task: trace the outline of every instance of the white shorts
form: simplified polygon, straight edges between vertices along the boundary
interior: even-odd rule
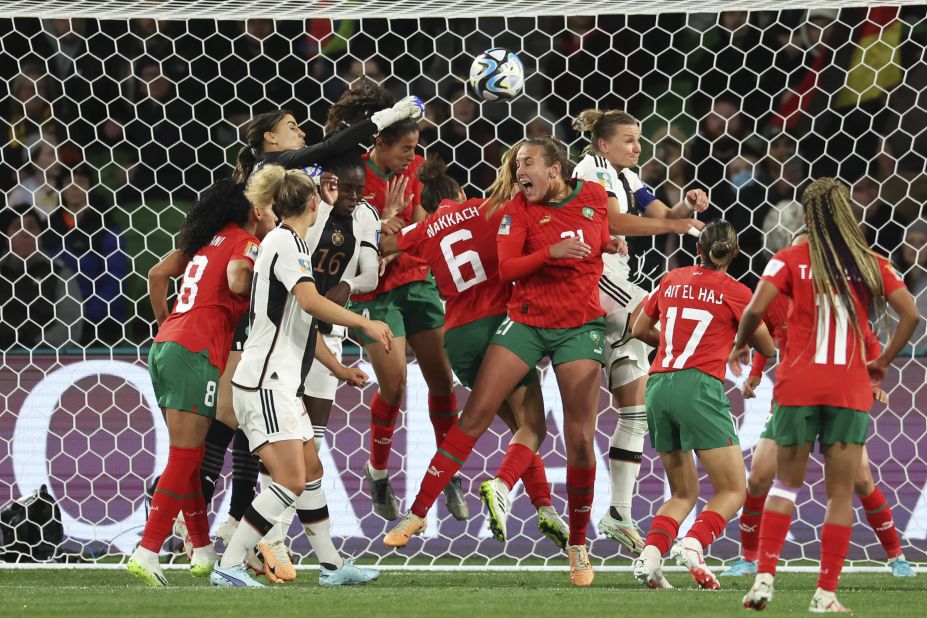
[[[287,440],[299,440],[305,442],[314,438],[312,424],[301,399],[295,395],[268,389],[249,391],[233,386],[233,404],[236,417],[249,442],[249,447],[252,453],[267,444]]]
[[[316,358],[312,364],[304,383],[304,394],[311,397],[333,401],[335,396],[339,380]],[[329,335],[320,335],[328,348],[340,363],[342,359],[342,335],[333,333]]]
[[[606,313],[606,325],[605,340],[609,348],[606,364],[609,391],[623,386],[647,375],[650,363],[648,358],[652,348],[640,341],[630,337],[631,326],[629,322],[630,316],[646,297],[648,293],[635,284],[605,272],[600,281],[600,302]]]

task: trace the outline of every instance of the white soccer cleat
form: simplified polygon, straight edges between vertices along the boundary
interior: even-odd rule
[[[678,565],[686,567],[690,572],[694,581],[703,589],[710,590],[717,590],[721,588],[719,581],[704,561],[702,548],[699,541],[690,537],[685,537],[675,543],[670,552],[670,557],[675,559]]]
[[[183,513],[179,512],[173,524],[173,534],[177,537],[182,540],[184,552],[189,560],[192,560],[193,550],[193,545],[184,518]]]
[[[834,592],[826,591],[820,588],[817,588],[809,606],[809,613],[853,613],[852,610],[842,605],[836,597]]]
[[[617,541],[627,549],[635,554],[640,554],[644,547],[645,543],[643,538],[635,522],[631,520],[626,521],[614,516],[611,507],[599,522],[597,527],[599,534],[606,537]]]
[[[126,566],[129,573],[141,580],[151,587],[167,587],[168,583],[159,562],[158,554],[138,546],[131,556]]]
[[[634,577],[645,586],[652,589],[673,589],[673,587],[666,579],[662,571],[662,556],[657,547],[651,545],[645,547],[640,556],[633,561],[632,566]]]
[[[481,483],[479,492],[481,500],[486,506],[489,514],[489,526],[494,538],[500,542],[506,542],[506,523],[510,510],[509,490],[503,482],[496,477],[488,481]]]
[[[760,611],[764,609],[768,603],[773,599],[774,589],[774,575],[767,573],[758,573],[750,590],[744,597],[742,601],[744,608]]]
[[[209,545],[202,547],[193,549],[190,561],[190,573],[195,577],[208,577],[219,558],[211,542]]]
[[[542,506],[537,511],[537,526],[539,531],[558,546],[561,550],[565,550],[568,542],[569,532],[569,527],[556,510],[551,506]]]

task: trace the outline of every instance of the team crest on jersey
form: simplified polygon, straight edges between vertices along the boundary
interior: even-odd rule
[[[509,235],[511,227],[511,215],[506,214],[502,218],[498,232],[498,235]]]
[[[308,257],[298,257],[297,261],[302,272],[311,276],[313,272],[311,261]]]
[[[335,230],[331,237],[331,241],[334,246],[339,247],[344,243],[345,238],[343,234],[340,230]]]
[[[244,253],[246,257],[250,258],[252,261],[256,260],[259,254],[259,245],[253,242],[249,242]]]
[[[594,217],[594,209],[590,207],[584,207],[582,211],[583,216],[588,219],[592,220]]]
[[[598,344],[600,340],[601,336],[599,332],[595,331],[590,331],[590,336],[594,344]]]
[[[546,215],[540,219],[539,222],[540,225],[544,225],[550,223],[552,219],[550,215]]]

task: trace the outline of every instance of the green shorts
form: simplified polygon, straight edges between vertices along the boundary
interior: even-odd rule
[[[215,418],[217,393],[220,376],[219,369],[210,362],[208,351],[193,353],[177,342],[155,342],[150,349],[148,361],[148,368],[158,403],[161,408],[170,408],[194,413],[211,418]]]
[[[759,439],[767,439],[775,441],[775,435],[773,421],[774,416],[773,413],[776,407],[776,403],[773,399],[770,413],[766,420],[761,434]]]
[[[546,328],[530,326],[513,321],[509,318],[505,317],[492,337],[491,343],[504,347],[518,356],[530,367],[536,367],[545,356],[550,356],[553,365],[580,360],[594,360],[605,366],[605,344],[604,340],[605,322],[604,318],[598,318],[574,328]]]
[[[776,404],[773,416],[773,431],[777,445],[788,446],[819,442],[821,447],[828,446],[836,443],[855,444],[864,444],[867,437],[870,420],[869,413],[852,409],[830,406],[785,406]]]
[[[722,382],[696,369],[685,369],[676,371],[650,374],[646,387],[646,407],[651,446],[660,453],[676,451],[704,450],[739,445],[739,439]]]
[[[486,317],[445,331],[445,351],[455,374],[464,386],[471,388],[474,384],[485,353],[497,329],[506,316],[503,314]],[[539,382],[537,370],[533,367],[519,384],[519,387]]]
[[[409,337],[421,332],[444,327],[444,306],[436,285],[430,276],[427,280],[413,282],[382,293],[372,300],[351,303],[349,309],[369,319],[382,321],[388,324],[394,337]],[[354,338],[364,346],[375,342],[363,333],[355,329]]]

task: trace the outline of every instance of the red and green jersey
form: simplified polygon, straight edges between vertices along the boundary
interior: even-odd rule
[[[501,209],[489,219],[481,207],[485,199],[477,198],[460,203],[445,199],[428,219],[404,228],[397,237],[398,247],[408,254],[424,259],[429,265],[441,294],[446,301],[446,329],[451,329],[486,317],[504,314],[513,287],[499,280],[496,236],[503,214]]]
[[[764,322],[771,336],[776,343],[779,350],[784,350],[787,339],[787,319],[791,304],[788,297],[780,294],[776,296],[767,309],[763,317]],[[750,375],[757,377],[761,376],[767,362],[767,357],[758,351],[755,351],[753,358]]]
[[[805,243],[780,250],[769,262],[761,279],[769,282],[793,302],[786,326],[788,335],[777,372],[774,395],[778,404],[788,406],[826,405],[868,412],[873,402],[870,380],[866,368],[867,353],[861,349],[853,328],[849,323],[846,309],[841,305],[834,309],[828,299],[816,299],[811,276],[810,247]],[[885,296],[903,287],[904,283],[885,258],[877,257]],[[868,308],[854,290],[853,298],[862,333],[870,330],[867,321]]]
[[[598,287],[603,268],[601,249],[610,239],[607,214],[607,195],[601,185],[591,182],[575,181],[570,194],[559,203],[531,203],[521,193],[506,203],[497,238],[500,261],[508,257],[529,255],[571,237],[577,237],[593,249],[585,259],[555,259],[547,257],[542,267],[515,282],[508,308],[508,315],[513,321],[540,328],[571,328],[579,326],[606,314],[600,305]]]
[[[158,342],[169,341],[177,343],[195,353],[208,349],[210,361],[220,372],[224,371],[231,345],[235,327],[249,305],[249,296],[231,293],[228,285],[227,270],[229,262],[236,260],[246,260],[253,266],[258,253],[258,239],[233,222],[221,229],[207,245],[200,249],[187,263],[183,277],[180,283],[173,311],[161,326],[154,341]]]
[[[660,322],[660,341],[650,373],[670,372],[685,369],[696,369],[723,381],[727,362],[734,341],[741,316],[751,297],[751,290],[725,273],[696,266],[676,268],[664,276],[658,286],[645,302],[643,310],[650,318]]]
[[[372,300],[382,293],[412,282],[426,280],[428,273],[428,265],[424,260],[408,255],[401,255],[388,265],[384,274],[380,277],[377,288],[371,293],[352,295],[352,300],[358,302]],[[366,152],[363,156],[365,164],[366,179],[363,197],[381,214],[386,205],[387,183],[395,174],[379,169]],[[412,224],[414,217],[414,209],[421,204],[421,184],[416,175],[417,170],[425,159],[417,155],[407,171],[400,175],[410,178],[405,193],[406,198],[413,197],[409,206],[396,215],[407,224]]]

